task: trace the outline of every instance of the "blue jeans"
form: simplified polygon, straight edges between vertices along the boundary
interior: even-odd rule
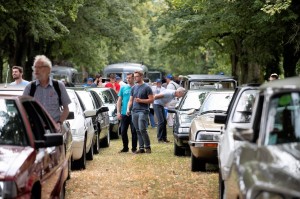
[[[154,109],[152,113],[151,114],[151,109],[150,107],[149,120],[150,118],[150,123],[152,128],[156,127],[156,125],[154,117]]]
[[[122,138],[123,145],[123,149],[128,149],[128,142],[129,144],[128,135],[128,129],[129,125],[130,125],[132,137],[132,150],[136,150],[137,148],[137,133],[134,126],[132,122],[132,117],[131,115],[127,116],[128,115],[122,115],[121,124],[120,126],[121,130],[120,130]]]
[[[139,144],[139,148],[141,149],[150,148],[150,141],[149,136],[147,131],[148,117],[149,114],[146,112],[140,111],[138,112],[132,112],[132,120],[137,133],[138,140]]]
[[[158,123],[157,130],[157,138],[159,141],[163,141],[167,140],[167,131],[166,127],[167,121],[166,119],[164,106],[156,104],[153,104],[154,111],[157,118]]]

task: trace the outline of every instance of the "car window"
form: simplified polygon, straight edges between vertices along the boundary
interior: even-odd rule
[[[71,100],[71,103],[68,105],[69,109],[70,112],[74,112],[76,116],[77,115],[82,114],[80,104],[76,95],[75,92],[69,91],[68,90],[68,94]]]
[[[89,92],[85,91],[76,91],[79,96],[80,97],[82,102],[83,102],[85,107],[87,110],[91,110],[95,109],[95,106],[93,100],[92,102],[92,97],[91,97]]]
[[[11,145],[24,146],[28,146],[29,144],[24,124],[19,111],[18,110],[14,100],[10,100],[0,99],[0,145]]]
[[[270,145],[287,143],[294,142],[300,142],[300,93],[295,92],[291,93],[286,93],[278,95],[271,99],[270,103],[270,107],[268,111],[267,119],[266,132],[267,130],[265,143]]]
[[[212,93],[208,94],[204,101],[204,102],[200,109],[200,113],[202,113],[212,111],[217,111],[215,110],[222,111],[227,111],[228,107],[233,95],[233,91],[232,93],[220,93],[216,92],[218,93]]]
[[[207,93],[208,92],[188,92],[182,102],[181,107],[179,110],[183,111],[193,109],[199,110],[201,105],[202,104],[205,97]]]
[[[44,134],[47,132],[56,132],[56,130],[51,120],[44,110],[37,102],[33,101],[25,101],[27,102],[23,102],[23,105],[26,110],[27,116],[30,122],[30,124],[36,140],[43,140],[44,138]]]
[[[238,100],[237,106],[236,107],[234,111],[233,109],[233,115],[232,122],[239,123],[249,123],[251,119],[252,112],[252,108],[254,103],[255,97],[258,92],[258,90],[247,90],[243,91]]]
[[[104,100],[104,104],[105,103],[113,104],[114,103],[114,99],[110,91],[108,90],[104,90],[103,92],[102,90],[102,95]]]

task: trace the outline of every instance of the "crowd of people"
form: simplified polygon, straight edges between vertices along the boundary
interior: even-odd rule
[[[83,87],[106,87],[114,89],[118,95],[117,108],[117,116],[120,121],[120,133],[122,138],[123,146],[119,153],[129,152],[129,146],[128,131],[129,125],[131,130],[131,151],[136,154],[145,153],[151,153],[151,144],[147,130],[149,125],[153,128],[157,128],[157,139],[158,143],[166,143],[170,142],[167,138],[167,125],[172,128],[173,124],[173,115],[167,112],[168,108],[174,109],[179,99],[183,96],[186,91],[183,87],[182,76],[178,76],[177,82],[171,74],[165,75],[165,83],[163,84],[161,78],[152,83],[145,78],[143,72],[139,71],[132,73],[128,73],[126,77],[127,83],[123,82],[121,77],[115,74],[110,74],[107,81],[103,82],[103,77],[99,74],[95,75],[96,78],[88,77]],[[26,86],[22,95],[28,95],[33,97],[42,104],[52,117],[57,123],[57,129],[65,121],[69,113],[68,105],[71,101],[66,91],[67,82],[54,80],[50,77],[52,66],[51,62],[45,55],[37,55],[35,59],[32,67],[36,80],[30,82],[23,79],[23,68],[19,66],[12,66],[12,76],[14,80],[9,86]],[[280,78],[275,72],[269,76],[269,82]]]

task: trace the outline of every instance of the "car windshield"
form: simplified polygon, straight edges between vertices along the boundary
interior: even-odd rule
[[[200,114],[204,114],[210,112],[226,112],[233,95],[233,91],[231,92],[213,92],[209,94],[208,94],[203,103],[203,104],[200,109]]]
[[[266,129],[267,131],[265,144],[273,145],[294,142],[300,142],[300,93],[296,92],[286,93],[278,95],[271,99],[270,106],[267,117],[267,125]]]
[[[255,100],[255,97],[258,92],[258,90],[245,90],[241,95],[239,99],[238,98],[238,103],[235,109],[234,111],[233,109],[233,117],[232,121],[236,123],[249,123],[251,119],[252,111],[252,107]]]
[[[12,100],[0,99],[0,145],[9,145],[26,146],[28,145],[28,141],[27,136],[21,116],[18,110],[14,100]]]
[[[104,101],[104,103],[114,104],[115,103],[112,95],[109,90],[104,90],[100,92],[102,100]]]
[[[202,91],[198,91],[200,92],[191,92],[187,93],[184,99],[183,98],[182,104],[180,109],[181,111],[185,111],[193,109],[199,110],[201,105],[203,102],[208,92]]]

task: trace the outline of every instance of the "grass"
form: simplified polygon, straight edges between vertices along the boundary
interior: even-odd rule
[[[163,144],[158,144],[156,137],[156,129],[149,128],[149,134],[151,141],[152,154],[146,154],[118,153],[122,146],[122,142],[121,138],[117,140],[112,140],[110,147],[102,149],[99,154],[94,156],[94,160],[88,162],[86,170],[76,171],[72,171],[71,178],[67,183],[67,189],[66,198],[74,199],[89,198],[120,198],[124,199],[147,198],[191,198],[212,199],[218,197],[218,174],[215,170],[210,172],[190,172],[190,157],[177,157],[173,155],[173,143]],[[168,139],[173,142],[171,129],[168,129]]]

